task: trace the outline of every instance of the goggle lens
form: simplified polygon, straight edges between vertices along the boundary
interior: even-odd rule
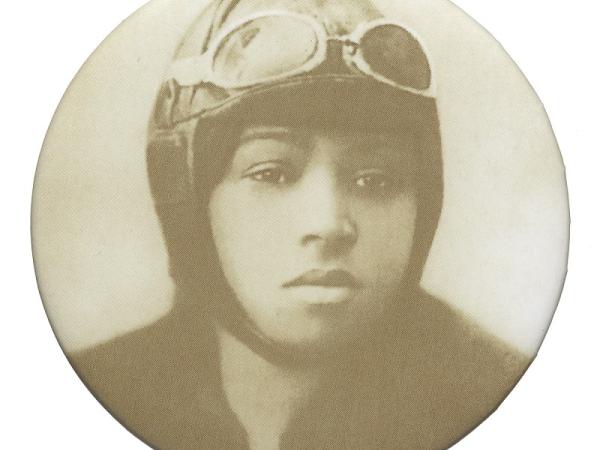
[[[431,73],[427,58],[418,41],[407,31],[397,25],[389,24],[375,26],[369,30],[362,36],[359,46],[364,61],[374,73],[382,76],[398,85],[420,90],[424,90],[430,87],[431,81]]]
[[[248,85],[295,71],[307,64],[314,56],[318,48],[318,38],[314,29],[309,23],[292,17],[276,16],[265,16],[251,21],[241,26],[226,36],[216,51],[213,58],[213,73],[216,78],[230,85]]]

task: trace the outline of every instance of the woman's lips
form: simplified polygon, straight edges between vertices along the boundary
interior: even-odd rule
[[[350,272],[343,270],[330,270],[314,269],[304,273],[296,278],[283,284],[283,288],[305,286],[317,286],[331,288],[348,288],[355,289],[360,287],[360,283],[356,279]]]
[[[347,303],[354,297],[356,292],[361,286],[357,279],[350,273],[344,270],[327,270],[315,269],[307,272],[294,279],[283,284],[283,288],[290,288],[296,290],[295,298],[306,304],[315,306],[334,305],[338,305]]]

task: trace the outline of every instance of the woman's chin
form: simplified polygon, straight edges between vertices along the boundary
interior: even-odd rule
[[[351,304],[345,306],[337,304],[333,305],[317,304],[310,307],[308,311],[304,308],[281,309],[268,316],[253,315],[249,316],[256,330],[270,341],[290,354],[319,356],[324,354],[328,357],[345,352],[346,349],[355,350],[371,339],[377,329],[378,315],[371,316],[372,311],[365,311],[360,314],[352,308]],[[317,308],[316,312],[310,308]]]
[[[359,336],[349,330],[345,332],[339,329],[334,330],[326,329],[314,330],[310,333],[303,332],[291,333],[289,329],[284,335],[279,333],[271,338],[271,340],[287,350],[287,353],[296,354],[300,357],[309,358],[330,358],[334,355],[338,355],[345,352],[345,350],[355,348],[356,343],[360,340]]]

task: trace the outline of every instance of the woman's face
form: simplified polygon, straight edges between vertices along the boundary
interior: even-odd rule
[[[398,300],[413,243],[417,210],[415,183],[416,163],[412,141],[399,134],[384,134],[359,131],[261,126],[250,126],[242,132],[239,145],[224,176],[211,194],[209,212],[213,237],[225,277],[253,325],[269,339],[297,350],[314,350],[344,345],[369,332],[384,314],[389,303]]]

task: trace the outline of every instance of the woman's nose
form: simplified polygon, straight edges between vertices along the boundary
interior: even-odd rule
[[[346,250],[352,247],[358,238],[358,230],[352,216],[348,195],[338,181],[332,170],[327,167],[320,167],[309,171],[303,178],[299,187],[299,193],[301,197],[299,215],[301,238],[302,245],[307,246],[313,244],[319,245],[325,250],[338,252]]]

